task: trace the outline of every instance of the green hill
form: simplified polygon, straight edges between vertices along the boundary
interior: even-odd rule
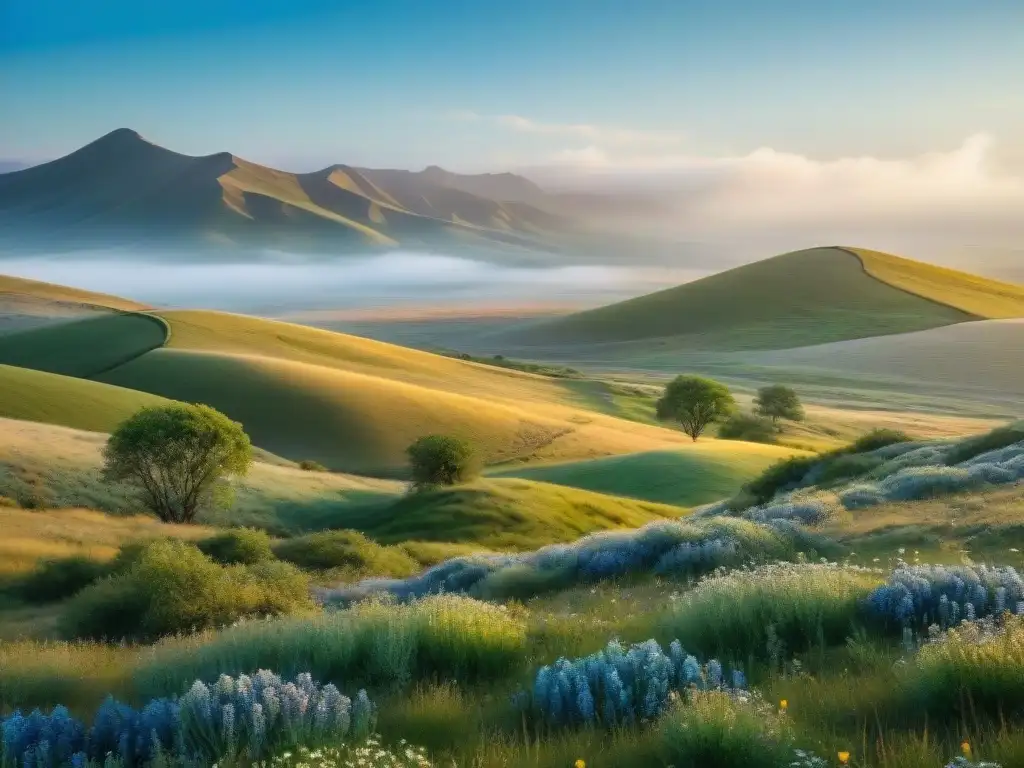
[[[32,280],[0,275],[0,336],[81,318],[99,316],[119,310],[125,311],[144,309],[144,305],[118,297]]]
[[[346,335],[257,318],[222,313],[184,311],[104,317],[0,337],[0,362],[76,374],[99,381],[180,401],[207,403],[242,423],[258,446],[293,460],[313,459],[335,470],[387,476],[403,473],[406,463],[405,448],[420,435],[442,432],[459,435],[473,442],[487,463],[569,460],[674,447],[685,442],[678,432],[579,409],[576,392],[563,382],[531,374],[449,358]],[[165,347],[154,347],[156,335],[170,328]]]
[[[131,130],[119,129],[63,158],[0,176],[0,231],[11,244],[23,248],[90,248],[116,246],[190,245],[196,248],[253,247],[336,253],[340,250],[474,243],[535,249],[546,229],[565,229],[567,221],[516,199],[508,203],[466,190],[528,189],[530,182],[449,174],[383,174],[376,184],[363,172],[347,166],[333,166],[314,173],[295,174],[255,164],[226,152],[200,157],[185,156],[150,143]]]
[[[646,296],[542,323],[523,333],[517,340],[540,346],[654,341],[683,348],[727,350],[788,348],[822,343],[921,330],[990,317],[1024,316],[1024,288],[882,254],[829,247],[787,253]]]
[[[582,461],[524,467],[492,472],[491,477],[514,477],[647,501],[689,507],[716,501],[734,495],[745,482],[757,476],[773,463],[800,452],[775,446],[729,441],[704,440],[682,449],[647,452]]]

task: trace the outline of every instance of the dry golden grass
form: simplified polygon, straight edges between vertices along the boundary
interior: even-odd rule
[[[907,292],[985,319],[996,319],[1024,317],[1024,286],[1007,283],[951,269],[862,248],[847,248],[861,259],[866,272],[877,279]]]

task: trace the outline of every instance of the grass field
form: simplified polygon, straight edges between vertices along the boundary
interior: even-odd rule
[[[655,451],[584,461],[532,466],[492,472],[491,477],[516,477],[648,501],[683,506],[695,506],[728,497],[738,491],[743,483],[757,475],[774,462],[793,454],[793,450],[774,446],[705,439],[684,449],[667,451]]]
[[[0,419],[0,495],[26,506],[43,509],[80,507],[127,515],[139,509],[129,488],[106,483],[99,477],[106,435],[36,423]],[[304,471],[293,466],[270,463],[274,458],[260,454],[248,476],[234,483],[235,499],[230,509],[210,515],[207,522],[230,525],[241,524],[258,525],[279,533],[301,532],[329,527],[339,509],[366,504],[388,504],[404,490],[400,483],[329,473]]]
[[[40,328],[0,337],[0,363],[84,378],[92,377],[163,345],[167,337],[167,326],[160,318],[135,313],[98,316]]]
[[[509,341],[542,347],[568,343],[605,344],[660,339],[671,349],[698,349],[729,350],[789,348],[849,339],[915,331],[978,319],[1024,316],[1024,289],[875,252],[856,252],[839,248],[818,248],[785,254],[642,297],[536,324],[532,329],[510,334]]]
[[[0,275],[0,309],[8,301],[15,299],[31,300],[41,307],[49,304],[54,305],[54,310],[73,306],[98,307],[126,311],[145,309],[146,305],[130,300],[110,295],[39,281]]]
[[[109,432],[119,423],[142,407],[166,403],[164,399],[154,395],[73,377],[5,365],[0,365],[0,390],[4,394],[0,401],[0,418],[40,422],[98,432]]]

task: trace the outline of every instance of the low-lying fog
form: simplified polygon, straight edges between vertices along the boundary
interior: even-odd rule
[[[201,307],[269,314],[299,310],[328,309],[363,309],[395,307],[526,306],[572,307],[596,306],[696,279],[708,273],[702,270],[644,266],[631,267],[598,265],[506,266],[465,258],[405,250],[364,257],[341,257],[329,262],[309,262],[282,254],[272,261],[262,260],[249,263],[170,263],[165,256],[158,261],[131,260],[98,254],[6,259],[0,261],[0,273],[78,287],[122,296],[157,305]]]

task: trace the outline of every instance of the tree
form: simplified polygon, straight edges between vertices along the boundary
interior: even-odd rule
[[[711,423],[726,417],[732,413],[735,408],[735,400],[727,387],[720,382],[697,376],[681,376],[677,377],[666,386],[663,396],[658,400],[656,408],[657,417],[664,421],[675,421],[680,423],[684,432],[695,441]]]
[[[201,509],[222,499],[218,491],[223,487],[219,481],[228,475],[245,475],[252,462],[251,442],[240,425],[214,409],[204,405],[175,404],[142,409],[119,425],[108,441],[104,451],[104,476],[109,480],[127,482],[139,488],[142,502],[164,522],[191,523]]]
[[[418,488],[453,485],[471,479],[478,470],[477,462],[471,444],[459,438],[443,435],[430,435],[417,439],[407,450],[411,467],[414,486]]]
[[[770,418],[777,427],[779,419],[786,419],[794,421],[801,421],[804,417],[803,407],[796,393],[793,389],[783,385],[770,385],[759,389],[754,401],[754,407],[757,414]]]

